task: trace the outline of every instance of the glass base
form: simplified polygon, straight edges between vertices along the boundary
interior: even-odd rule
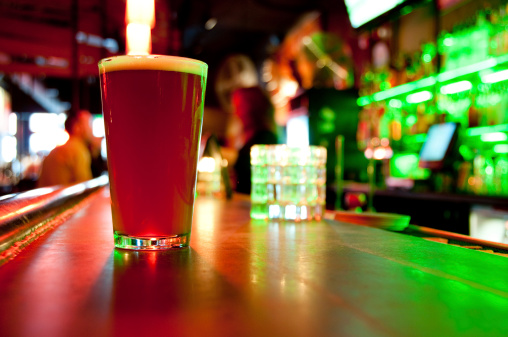
[[[114,241],[115,247],[124,249],[139,250],[163,250],[188,247],[190,240],[190,234],[182,234],[173,236],[165,237],[137,237],[120,234],[118,232],[114,232]]]
[[[251,213],[250,212],[251,218],[259,220],[271,220],[294,221],[300,221],[314,220],[321,221],[325,208],[325,204],[317,204],[307,205],[264,203],[260,203],[252,202]]]

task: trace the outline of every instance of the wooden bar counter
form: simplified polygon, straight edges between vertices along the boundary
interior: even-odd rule
[[[236,196],[230,201],[198,197],[196,204],[190,249],[157,252],[114,249],[109,195],[107,186],[87,198],[81,208],[66,221],[29,245],[14,258],[0,267],[0,336],[320,336],[508,336],[508,258],[424,240],[420,238],[378,229],[331,221],[300,223],[273,223],[249,220],[249,199]]]

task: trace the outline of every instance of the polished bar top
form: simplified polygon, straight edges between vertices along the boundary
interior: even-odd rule
[[[164,252],[139,252],[114,249],[108,189],[102,189],[68,220],[31,244],[14,259],[0,267],[0,336],[129,336],[139,335],[182,336],[508,336],[508,258],[428,241],[407,235],[333,221],[304,223],[271,223],[249,220],[249,200],[236,195],[231,201],[201,198],[196,201],[191,248]]]

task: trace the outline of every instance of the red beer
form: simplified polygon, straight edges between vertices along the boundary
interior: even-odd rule
[[[202,123],[207,70],[207,65],[199,61],[177,57],[153,56],[120,56],[102,60],[99,64],[103,110],[105,124],[115,245],[120,248],[143,249],[163,249],[189,245],[195,192],[196,172]]]

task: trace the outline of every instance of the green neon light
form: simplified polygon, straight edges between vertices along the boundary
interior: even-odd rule
[[[390,10],[403,3],[405,0],[385,0],[381,3],[377,4],[374,6],[367,2],[347,1],[346,5],[352,27],[357,28],[362,25],[368,22],[382,14]],[[405,8],[410,6],[406,6]]]
[[[438,82],[443,82],[451,80],[461,76],[467,75],[476,72],[494,67],[499,63],[496,58],[491,58],[484,61],[467,66],[452,70],[438,74],[437,77]]]
[[[404,142],[410,144],[417,144],[425,142],[427,136],[428,135],[424,133],[422,134],[408,135],[404,137]]]
[[[429,91],[423,91],[419,92],[411,94],[406,97],[406,101],[411,104],[414,104],[424,102],[432,99],[433,98],[433,94]]]
[[[469,90],[472,88],[472,83],[468,81],[460,81],[458,82],[453,83],[440,87],[440,92],[445,95],[449,94],[453,94]]]
[[[372,100],[376,102],[390,98],[423,88],[428,87],[433,85],[437,82],[434,77],[429,77],[417,81],[408,83],[398,86],[392,88],[387,90],[376,93],[372,95]]]
[[[400,12],[402,17],[403,16],[404,16],[412,12],[413,9],[412,6],[406,6],[402,8]]]
[[[417,81],[404,84],[382,91],[376,93],[370,96],[361,97],[358,101],[358,105],[362,106],[367,104],[360,105],[360,103],[366,101],[360,101],[360,99],[365,98],[369,99],[369,102],[376,102],[404,94],[431,86],[439,82],[444,82],[452,80],[459,77],[495,67],[496,66],[508,62],[508,54],[498,57],[489,59],[467,66],[441,73],[435,76],[431,76]]]
[[[402,101],[401,101],[397,99],[391,99],[389,102],[389,106],[393,108],[401,108],[402,106]]]
[[[480,127],[469,128],[467,131],[467,136],[477,136],[488,133],[501,132],[508,132],[508,124],[501,124],[497,125]]]
[[[416,154],[398,154],[400,155],[395,155],[391,158],[390,165],[390,175],[393,177],[404,178],[408,178],[413,169],[417,168],[418,164],[419,156]]]
[[[481,140],[484,142],[495,142],[504,141],[508,140],[508,136],[506,133],[498,132],[493,132],[495,133],[490,133],[482,134],[481,136]]]
[[[426,179],[430,175],[430,171],[426,169],[422,169],[418,167],[419,158],[418,154],[396,154],[391,158],[390,163],[390,176],[398,178]]]
[[[498,144],[494,146],[493,151],[500,154],[508,153],[508,144]]]
[[[446,46],[452,46],[454,43],[453,38],[449,37],[448,37],[443,40],[443,44]]]
[[[506,70],[504,70],[492,73],[482,76],[481,77],[481,81],[484,83],[496,83],[502,81],[504,81],[508,79],[508,69]]]
[[[473,159],[475,156],[475,154],[468,146],[464,145],[460,145],[459,149],[459,153],[462,155],[465,160],[473,160]]]
[[[415,124],[417,120],[416,116],[412,115],[411,115],[406,118],[406,124],[409,126],[411,126]]]
[[[357,103],[360,107],[366,106],[367,105],[371,103],[369,102],[371,102],[369,97],[367,96],[362,97],[358,98]]]

